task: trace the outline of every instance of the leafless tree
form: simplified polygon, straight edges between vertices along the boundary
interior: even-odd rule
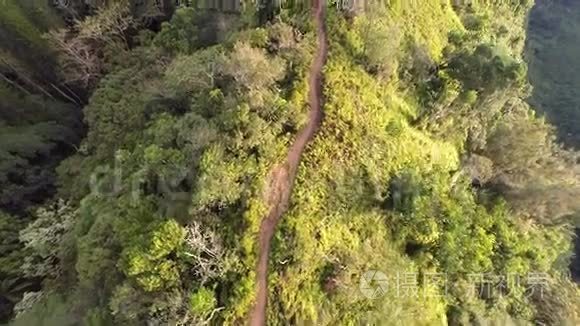
[[[224,251],[221,239],[212,230],[205,228],[198,222],[192,222],[187,228],[185,241],[188,251],[188,255],[194,259],[194,265],[193,275],[200,280],[202,284],[212,278],[219,277],[223,272]]]
[[[98,11],[96,15],[88,17],[81,21],[77,21],[73,27],[50,32],[47,37],[59,53],[59,59],[66,84],[79,84],[86,88],[91,88],[104,73],[104,49],[108,46],[117,46],[127,50],[129,46],[125,37],[126,32],[135,22],[126,6],[120,3],[116,3]]]

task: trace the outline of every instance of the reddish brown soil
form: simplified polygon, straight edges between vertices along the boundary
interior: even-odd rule
[[[324,21],[325,13],[324,0],[313,0],[314,19],[316,25],[318,46],[316,56],[310,68],[309,91],[309,119],[307,124],[298,134],[288,153],[285,163],[273,169],[270,175],[270,183],[268,189],[267,199],[270,210],[267,216],[262,220],[259,236],[258,259],[256,275],[257,279],[256,290],[256,303],[250,315],[250,326],[262,326],[266,324],[266,312],[268,292],[268,264],[271,241],[278,223],[288,207],[297,171],[303,153],[307,145],[313,138],[321,125],[323,118],[322,70],[325,64],[328,52],[327,36]]]

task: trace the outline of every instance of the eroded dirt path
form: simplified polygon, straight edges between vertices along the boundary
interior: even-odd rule
[[[325,0],[313,0],[313,11],[317,34],[317,51],[314,60],[311,65],[309,81],[309,119],[307,124],[298,134],[288,153],[285,163],[274,168],[270,175],[270,183],[268,187],[266,196],[270,210],[268,214],[262,221],[259,236],[258,260],[256,274],[257,279],[256,290],[256,302],[250,316],[250,326],[262,326],[266,324],[266,312],[268,292],[268,264],[271,241],[280,218],[287,211],[298,167],[303,153],[307,145],[315,135],[321,125],[324,115],[323,109],[322,78],[322,70],[326,62],[328,51],[326,29],[324,21],[325,15]]]

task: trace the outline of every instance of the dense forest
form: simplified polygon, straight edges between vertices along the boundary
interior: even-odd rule
[[[208,1],[130,0],[0,0],[0,323],[20,325],[242,325],[251,320],[264,288],[267,301],[264,318],[268,325],[580,325],[580,289],[571,274],[580,271],[574,264],[575,229],[580,228],[579,83],[571,66],[580,67],[578,4],[571,0],[454,1],[450,0]],[[266,253],[267,278],[261,287],[262,253]],[[266,226],[274,235],[266,246],[261,239]],[[304,145],[297,160],[290,160],[297,143]],[[279,193],[280,179],[289,184],[287,193]],[[268,219],[279,202],[279,220]]]

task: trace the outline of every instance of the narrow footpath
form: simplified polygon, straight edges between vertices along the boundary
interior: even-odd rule
[[[323,107],[323,90],[322,70],[326,62],[328,51],[327,37],[325,23],[325,0],[313,0],[313,7],[317,36],[317,52],[310,69],[309,88],[309,119],[307,124],[298,134],[288,153],[285,163],[273,169],[270,175],[270,183],[266,197],[270,210],[268,214],[262,221],[259,234],[258,260],[256,274],[256,303],[250,314],[250,326],[261,326],[266,325],[266,314],[268,291],[268,266],[271,241],[278,223],[288,207],[294,183],[303,152],[308,144],[313,138],[320,127],[324,116]]]

